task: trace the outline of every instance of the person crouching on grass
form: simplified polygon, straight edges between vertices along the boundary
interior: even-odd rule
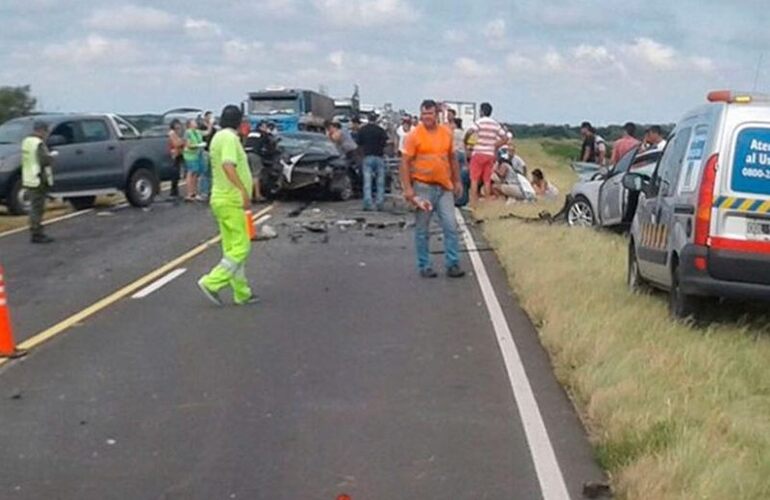
[[[417,208],[415,219],[415,242],[419,275],[425,278],[434,278],[438,276],[431,266],[430,260],[429,237],[430,222],[434,212],[438,215],[444,235],[445,263],[447,275],[452,278],[459,278],[465,275],[459,264],[459,237],[454,205],[455,199],[461,196],[463,191],[458,163],[454,153],[452,132],[446,127],[438,124],[437,103],[432,100],[424,100],[421,106],[421,121],[406,138],[400,170],[400,175],[405,200]]]

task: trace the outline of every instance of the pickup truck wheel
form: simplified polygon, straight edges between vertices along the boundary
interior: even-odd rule
[[[570,227],[591,227],[595,225],[596,221],[592,206],[588,199],[583,196],[578,195],[571,201],[567,210],[567,221]]]
[[[26,188],[23,187],[21,177],[19,176],[13,180],[10,191],[8,195],[7,204],[10,213],[14,215],[24,215],[29,213],[30,207],[30,202]]]
[[[627,277],[627,281],[629,288],[633,293],[642,294],[650,292],[650,287],[641,275],[639,269],[638,260],[636,256],[634,242],[632,239],[629,243],[628,262]]]
[[[701,298],[684,293],[681,289],[680,282],[681,271],[679,266],[676,264],[672,271],[672,280],[669,295],[669,309],[670,313],[675,319],[684,320],[690,318],[697,323],[700,319],[701,307]]]
[[[332,182],[331,191],[337,200],[342,201],[348,201],[352,199],[354,195],[353,179],[349,173],[345,173],[345,174],[337,176],[337,178]]]
[[[126,193],[129,202],[132,206],[139,207],[145,207],[151,205],[159,189],[159,183],[155,175],[149,169],[141,168],[135,171],[130,177]]]
[[[82,197],[68,198],[69,202],[73,207],[76,211],[86,210],[94,207],[96,199],[96,196],[84,196]]]

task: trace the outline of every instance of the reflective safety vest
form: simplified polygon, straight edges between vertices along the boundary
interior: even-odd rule
[[[448,191],[453,189],[451,165],[449,155],[452,150],[453,138],[452,134],[447,127],[439,126],[433,131],[428,131],[421,123],[410,133],[406,140],[406,154],[413,157],[410,174],[413,181],[441,186]]]
[[[44,175],[47,186],[53,186],[53,178],[51,169],[49,167],[43,168],[40,164],[38,154],[39,146],[44,143],[41,138],[33,135],[25,138],[22,143],[22,185],[27,188],[39,188]]]

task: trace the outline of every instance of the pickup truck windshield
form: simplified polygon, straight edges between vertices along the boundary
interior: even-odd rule
[[[32,122],[28,120],[13,120],[0,125],[0,144],[14,144],[21,143],[25,137],[32,133]]]
[[[296,98],[288,98],[284,99],[250,99],[250,114],[295,114],[299,113],[298,102]]]

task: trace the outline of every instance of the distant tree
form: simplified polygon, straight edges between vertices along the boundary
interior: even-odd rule
[[[0,87],[0,124],[13,118],[30,114],[34,110],[37,101],[30,93],[30,85],[17,87]]]

